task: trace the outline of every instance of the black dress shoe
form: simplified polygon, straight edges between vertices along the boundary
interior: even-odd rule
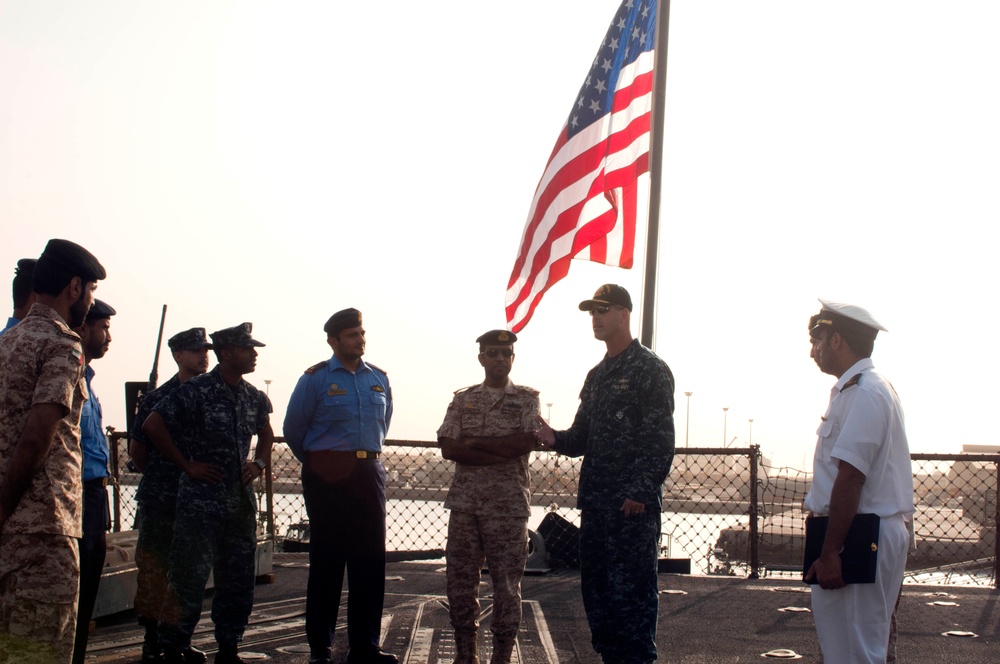
[[[248,664],[238,654],[236,646],[220,646],[219,650],[216,654],[214,660],[215,664]]]
[[[398,664],[399,660],[394,654],[388,653],[378,648],[362,653],[357,653],[353,650],[349,652],[347,664]]]
[[[188,648],[181,650],[181,654],[184,664],[205,664],[207,661],[207,654],[204,652],[193,647],[189,646]]]

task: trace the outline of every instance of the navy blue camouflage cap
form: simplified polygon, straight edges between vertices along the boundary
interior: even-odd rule
[[[101,280],[106,278],[106,271],[94,255],[81,246],[67,240],[59,239],[50,239],[47,244],[36,264],[35,269],[36,274],[48,271],[78,276],[86,282]]]
[[[172,352],[191,350],[210,349],[214,347],[208,339],[206,329],[201,327],[196,327],[177,333],[168,340],[168,346]]]
[[[342,330],[360,326],[362,325],[362,313],[358,310],[353,308],[349,308],[337,312],[331,316],[325,324],[323,330],[330,336],[336,335]]]
[[[98,299],[94,299],[91,307],[86,316],[86,323],[109,318],[117,313],[115,309],[105,302]]]
[[[483,334],[475,340],[479,345],[513,345],[517,338],[516,334],[507,330],[492,330]]]
[[[619,305],[625,308],[629,311],[633,309],[631,298],[626,289],[616,284],[606,284],[599,287],[592,299],[583,301],[579,305],[580,311],[590,311],[599,306],[606,306]]]
[[[210,334],[214,347],[262,347],[266,345],[254,339],[251,337],[252,328],[252,323],[246,322],[240,325],[216,331]]]

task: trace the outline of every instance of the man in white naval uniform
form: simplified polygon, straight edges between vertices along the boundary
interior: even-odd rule
[[[812,608],[825,664],[857,664],[886,662],[890,620],[901,585],[909,542],[905,519],[914,511],[911,466],[900,401],[890,382],[875,372],[870,358],[878,330],[886,330],[866,311],[859,307],[820,300],[823,310],[810,319],[811,356],[823,372],[839,378],[831,392],[830,404],[819,426],[812,485],[803,505],[810,514],[830,517],[820,556],[806,573],[806,579],[819,582],[812,586]],[[880,517],[876,579],[874,583],[845,585],[842,576],[840,552],[854,515],[872,513]]]

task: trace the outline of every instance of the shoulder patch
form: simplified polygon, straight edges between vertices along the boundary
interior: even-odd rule
[[[313,374],[327,364],[329,360],[325,360],[317,363],[311,366],[304,370],[304,374],[311,375]]]
[[[382,373],[387,376],[387,372],[383,369],[369,362],[365,362],[369,367]]]
[[[858,373],[851,378],[840,390],[842,392],[848,388],[859,384],[862,377],[862,373]]]

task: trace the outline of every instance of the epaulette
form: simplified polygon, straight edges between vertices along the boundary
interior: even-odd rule
[[[328,364],[329,360],[324,360],[313,365],[307,368],[304,372],[305,374],[310,375],[314,374],[317,371],[324,366]]]
[[[465,392],[478,386],[480,384],[474,384],[476,385],[471,385],[454,391],[453,394],[456,395]]]
[[[858,385],[863,374],[859,373],[851,378],[848,382],[844,384],[840,391],[842,392],[848,388],[852,386]]]
[[[527,386],[515,385],[516,389],[521,392],[525,393],[531,396],[536,396],[541,393],[533,388]]]
[[[387,372],[383,369],[369,362],[365,362],[369,367],[378,371],[382,373],[387,376]]]

